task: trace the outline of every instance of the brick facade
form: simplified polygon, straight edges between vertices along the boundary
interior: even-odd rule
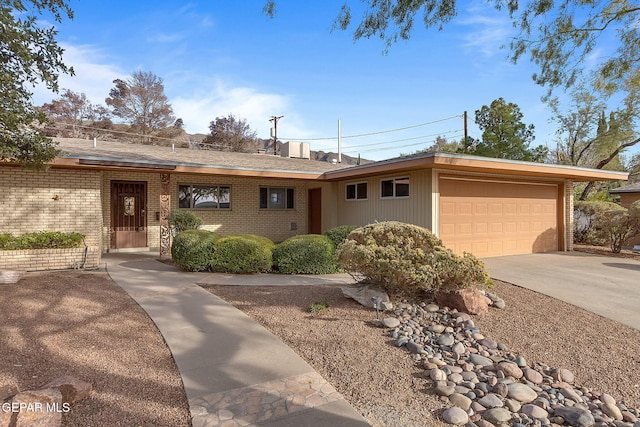
[[[268,237],[277,243],[298,234],[307,233],[307,185],[305,181],[285,179],[263,179],[227,176],[212,176],[192,174],[170,174],[170,188],[171,209],[178,209],[178,188],[179,184],[192,185],[218,185],[231,187],[231,209],[192,209],[194,213],[203,218],[204,222],[202,229],[214,231],[222,235],[239,234],[255,234]],[[160,173],[105,171],[103,175],[102,188],[103,193],[102,206],[103,223],[102,234],[105,250],[111,249],[111,181],[134,181],[147,183],[147,246],[156,251],[160,246],[160,223],[159,219],[161,187]],[[260,186],[294,188],[295,197],[294,209],[278,210],[259,209],[259,190]]]
[[[102,224],[101,193],[101,180],[102,172],[77,170],[51,169],[45,172],[35,171],[17,167],[1,167],[0,172],[0,232],[18,235],[30,232],[44,231],[77,232],[85,235],[85,243],[91,253],[101,254],[102,249],[102,238],[98,224]],[[43,254],[43,268],[32,268],[32,261],[23,261],[36,255],[30,251],[3,251],[0,264],[0,268],[8,268],[26,263],[26,270],[41,269],[66,268],[80,260],[72,250],[64,255],[60,252]],[[91,267],[97,266],[99,262],[99,255],[91,261]],[[83,254],[84,248],[80,248],[79,253]],[[52,257],[51,262],[45,260]]]

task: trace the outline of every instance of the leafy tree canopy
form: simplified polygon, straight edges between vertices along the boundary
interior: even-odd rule
[[[41,83],[54,92],[58,92],[58,77],[60,73],[73,74],[73,70],[62,62],[63,49],[58,45],[55,39],[57,32],[54,27],[43,28],[38,21],[39,15],[46,13],[51,15],[57,22],[61,22],[64,16],[72,20],[73,14],[65,0],[52,0],[12,1],[2,0],[0,4],[0,64],[2,68],[0,75],[0,160],[17,162],[24,166],[43,167],[58,154],[54,143],[32,126],[46,122],[46,115],[32,105],[32,94],[29,87]]]
[[[121,118],[145,135],[153,131],[165,128],[173,124],[175,119],[172,108],[164,92],[163,79],[151,72],[135,71],[130,78],[125,80],[117,79],[113,81],[114,85],[105,101],[112,109],[113,115]]]
[[[493,101],[489,106],[485,105],[475,112],[475,121],[482,132],[482,138],[478,141],[468,141],[464,151],[481,156],[517,160],[543,162],[547,156],[548,150],[543,145],[532,149],[528,147],[534,139],[534,126],[522,122],[523,115],[517,105],[513,103],[507,103],[502,97]]]
[[[225,117],[217,117],[214,121],[210,122],[210,133],[203,141],[204,148],[211,148],[223,151],[246,152],[255,152],[258,146],[258,141],[256,136],[256,132],[252,130],[246,120],[237,118],[232,113]]]
[[[487,7],[493,7],[508,14],[517,33],[510,44],[510,59],[515,62],[527,55],[540,69],[533,77],[535,82],[550,88],[561,86],[569,87],[575,83],[582,72],[586,58],[597,61],[595,66],[603,87],[610,91],[616,91],[620,83],[638,70],[640,53],[640,33],[636,24],[640,18],[640,8],[634,0],[585,1],[581,0],[529,0],[521,2],[509,0],[495,0],[487,3]],[[458,3],[446,0],[346,0],[334,22],[334,28],[345,30],[353,28],[354,39],[377,37],[383,40],[388,48],[399,40],[410,39],[416,21],[420,19],[425,27],[441,29],[457,15],[460,7]],[[275,16],[277,0],[266,0],[262,12],[271,17]],[[364,3],[364,11],[359,19],[354,15],[353,3]],[[596,58],[594,54],[598,49],[604,52]]]

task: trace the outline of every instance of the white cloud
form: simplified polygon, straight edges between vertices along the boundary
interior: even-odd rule
[[[74,68],[75,75],[71,76],[63,74],[59,76],[59,84],[60,90],[67,89],[80,93],[84,93],[93,104],[104,104],[104,100],[113,86],[113,79],[126,77],[126,73],[111,65],[104,64],[105,59],[99,50],[87,45],[72,45],[61,43],[61,47],[65,49],[63,60],[65,64]],[[38,86],[34,91],[34,104],[39,105],[59,97],[59,95],[51,92],[43,86]]]
[[[508,43],[513,30],[510,21],[504,15],[500,15],[494,10],[487,10],[486,3],[481,7],[470,7],[466,12],[465,16],[457,22],[466,27],[463,38],[463,47],[481,53],[487,57],[491,57],[501,52],[501,47]]]
[[[203,82],[198,83],[201,88],[198,92],[186,97],[182,96],[171,99],[175,115],[183,119],[187,133],[209,133],[208,124],[217,117],[226,116],[232,114],[241,119],[246,119],[251,128],[256,131],[259,138],[268,138],[270,134],[271,123],[268,119],[274,115],[281,115],[285,116],[279,123],[278,134],[284,136],[286,135],[299,138],[307,137],[309,133],[305,128],[299,116],[292,110],[291,99],[284,95],[264,92],[248,87],[232,87],[217,79],[208,85]]]

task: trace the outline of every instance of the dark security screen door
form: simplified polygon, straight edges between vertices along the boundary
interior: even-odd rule
[[[111,220],[112,225],[111,236],[111,248],[115,249],[126,248],[138,248],[147,246],[146,207],[147,201],[146,182],[130,182],[112,181],[111,188]]]

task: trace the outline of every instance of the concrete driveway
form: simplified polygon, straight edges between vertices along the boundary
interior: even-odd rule
[[[482,260],[493,278],[536,291],[572,304],[634,328],[640,330],[640,262],[628,259],[593,255],[575,252],[546,253],[486,258]]]

